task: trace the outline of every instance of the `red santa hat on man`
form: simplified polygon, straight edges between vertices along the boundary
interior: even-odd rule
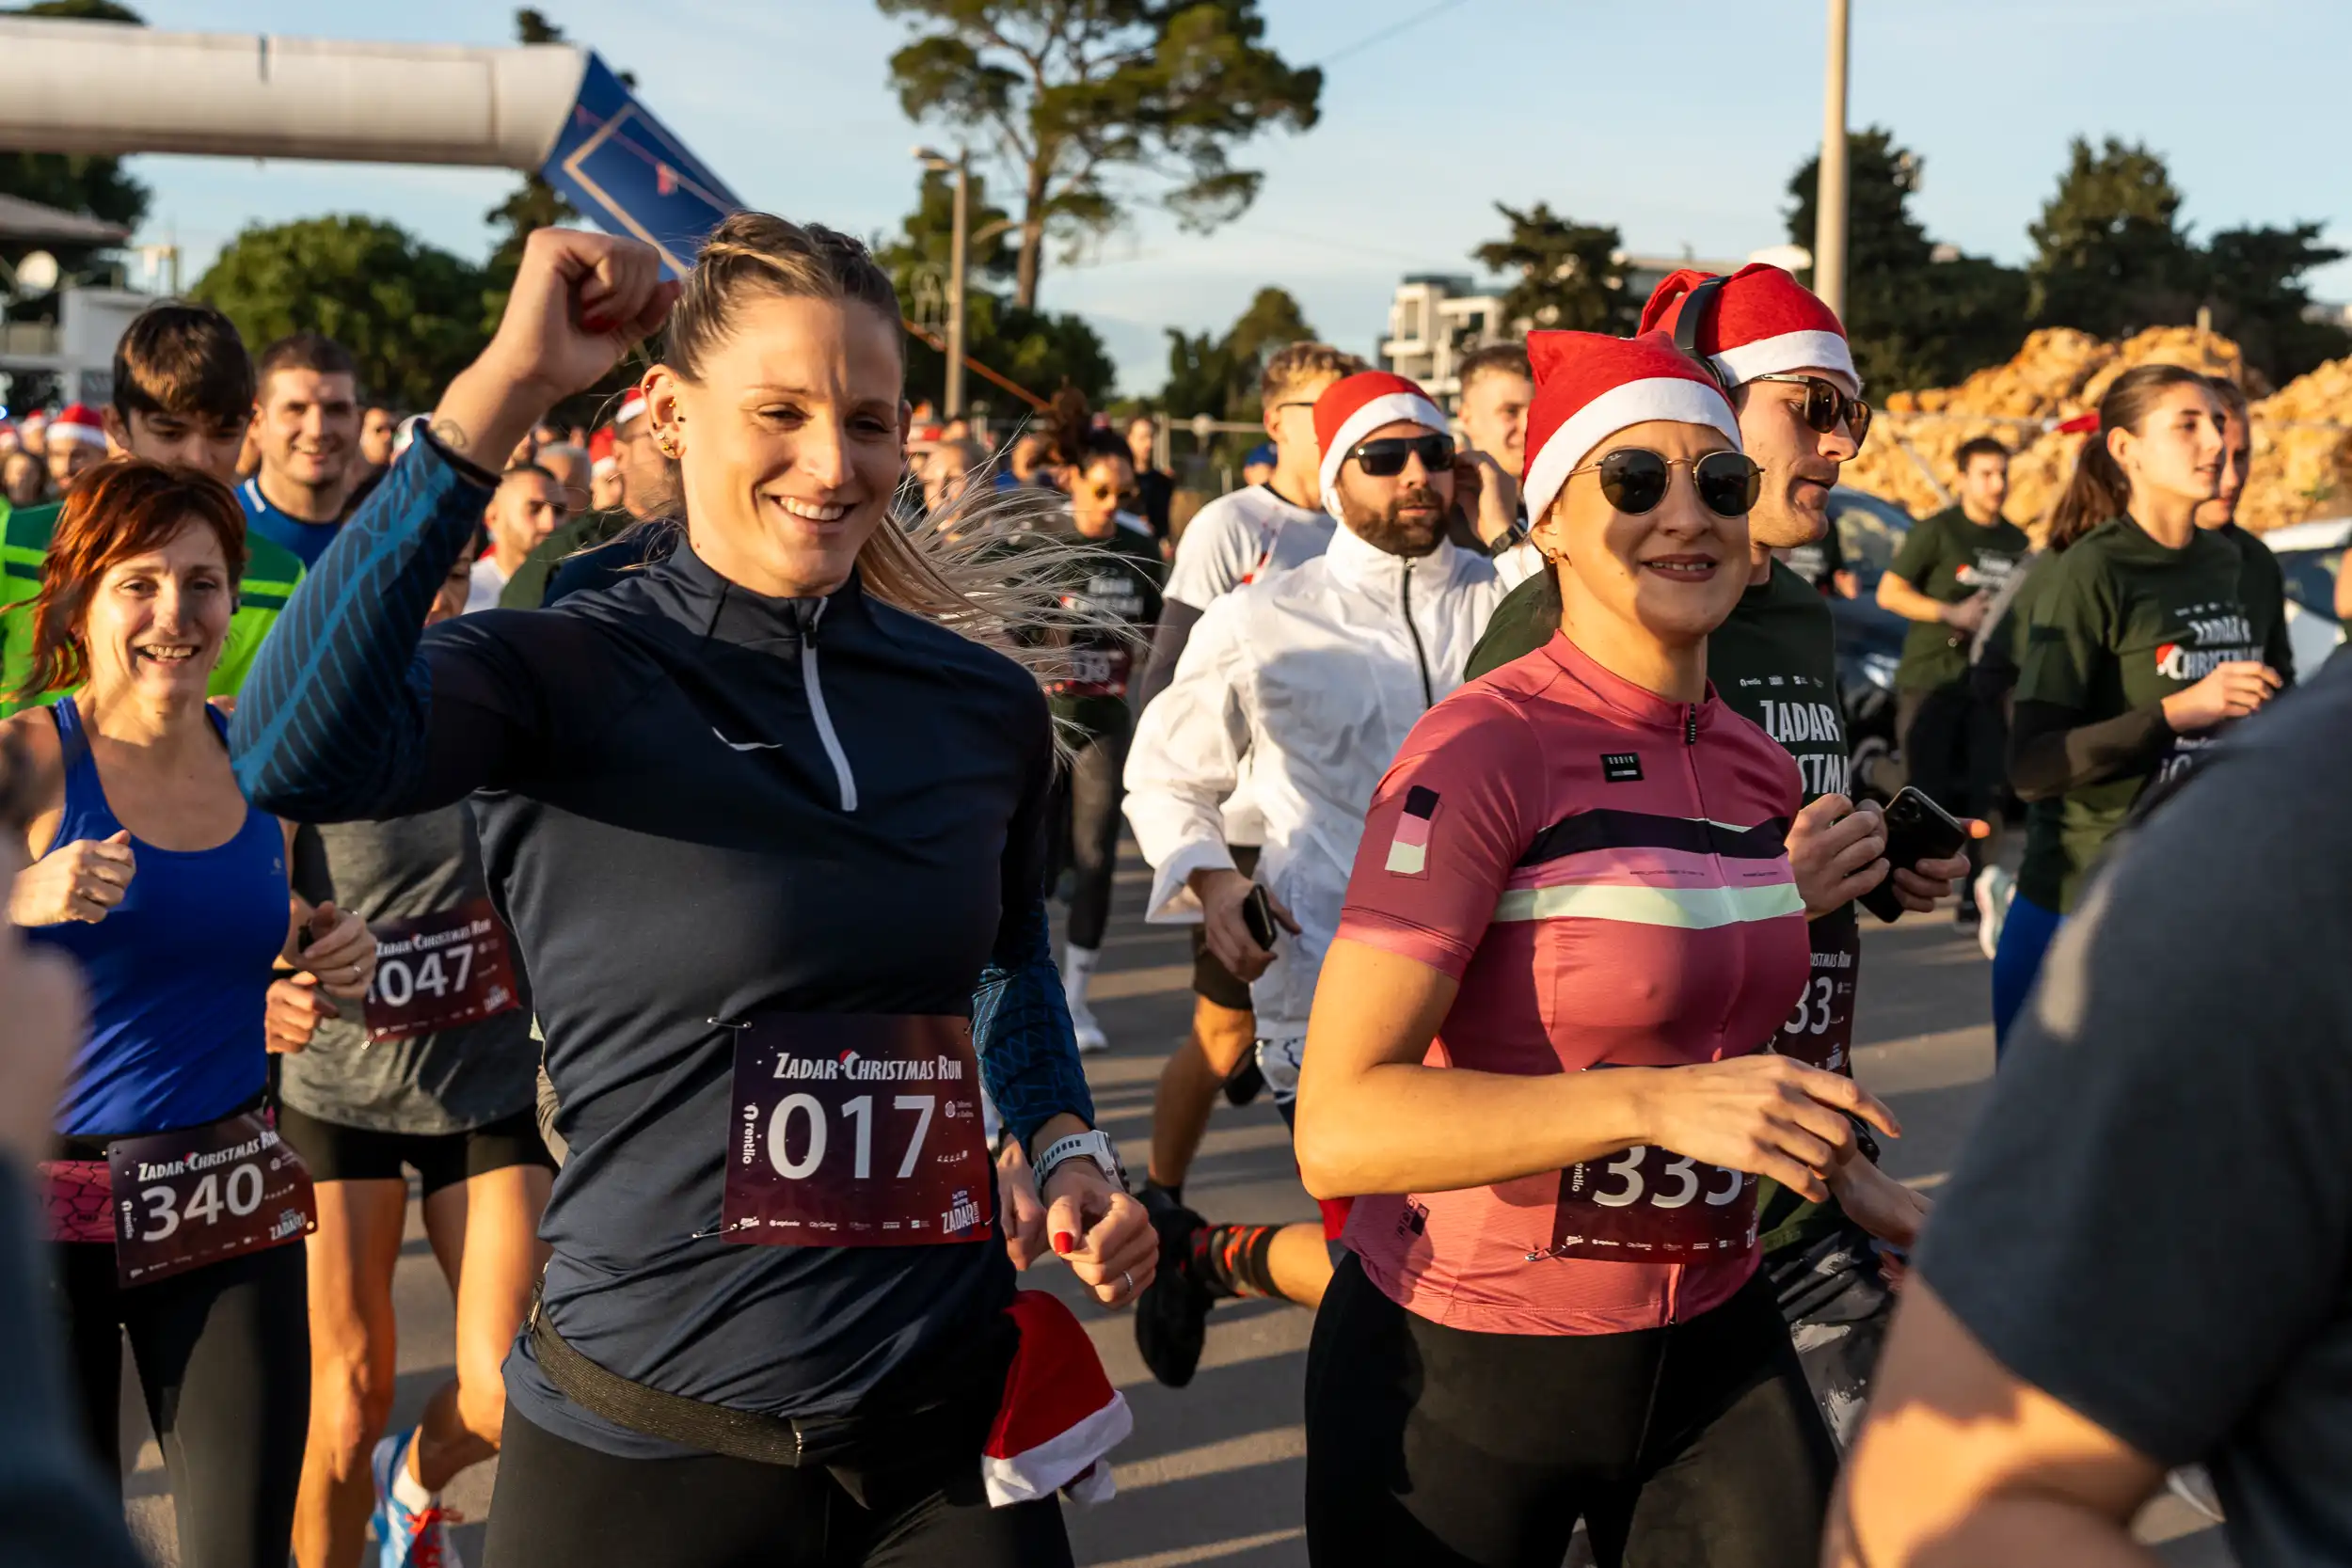
[[[65,407],[48,423],[46,439],[54,443],[60,439],[103,447],[106,444],[104,427],[99,414],[87,404],[77,403]]]
[[[1315,402],[1313,419],[1321,453],[1320,477],[1324,505],[1335,519],[1341,516],[1337,487],[1339,471],[1354,447],[1382,426],[1398,421],[1412,420],[1442,435],[1450,429],[1447,416],[1414,382],[1391,372],[1367,370],[1345,377],[1329,386]]]
[[[1862,388],[1845,330],[1835,310],[1783,268],[1753,262],[1725,278],[1694,341],[1700,353],[1706,354],[1733,388],[1758,376],[1818,369],[1842,373],[1857,396]],[[1658,330],[1674,339],[1682,306],[1698,285],[1718,275],[1684,268],[1661,280],[1645,306],[1639,324],[1641,332]]]
[[[1736,415],[1720,385],[1661,332],[1645,332],[1630,340],[1568,330],[1531,332],[1526,342],[1536,387],[1528,413],[1524,497],[1529,520],[1539,521],[1570,475],[1592,451],[1615,433],[1637,424],[1661,420],[1711,426],[1740,451],[1740,437]]]
[[[646,401],[641,386],[631,386],[625,394],[612,420],[612,426],[615,430],[644,416],[646,411]]]
[[[617,468],[616,439],[613,426],[606,425],[596,430],[591,436],[588,449],[592,459],[592,475],[596,478],[605,478]]]

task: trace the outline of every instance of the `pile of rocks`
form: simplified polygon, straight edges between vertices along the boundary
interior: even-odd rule
[[[1964,440],[1989,434],[2013,448],[2010,516],[2037,532],[2070,478],[2084,435],[2059,432],[2057,425],[2093,409],[2114,378],[2137,364],[2174,363],[2239,379],[2254,397],[2254,462],[2238,519],[2255,531],[2352,510],[2352,359],[2329,362],[2274,394],[2245,368],[2237,345],[2223,336],[2188,327],[2158,327],[2113,343],[2070,328],[2033,332],[2011,361],[1979,372],[1955,388],[1891,394],[1865,451],[1845,468],[1845,483],[1898,501],[1917,515],[1946,504],[1929,477],[1947,487],[1956,476],[1951,455]]]

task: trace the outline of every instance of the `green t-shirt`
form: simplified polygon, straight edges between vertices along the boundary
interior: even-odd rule
[[[2215,532],[2237,549],[2241,562],[2240,592],[2256,627],[2269,627],[2264,660],[2289,684],[2296,680],[2292,642],[2285,613],[2286,598],[2282,569],[2275,553],[2258,537],[2232,522]]]
[[[1797,763],[1806,803],[1826,793],[1849,793],[1850,750],[1836,683],[1835,623],[1822,594],[1777,560],[1765,582],[1748,587],[1728,620],[1708,638],[1707,670],[1721,700],[1781,744]],[[1850,1044],[1859,968],[1860,940],[1855,911],[1851,905],[1810,922],[1812,962],[1804,998],[1774,1041],[1775,1050],[1850,1072]],[[1468,663],[1467,678],[1476,678],[1543,646],[1558,627],[1561,606],[1554,578],[1549,569],[1520,584],[1498,606]],[[1834,1202],[1812,1204],[1767,1180],[1758,1186],[1759,1243],[1768,1254],[1809,1243],[1845,1223]]]
[[[1997,594],[2031,545],[2024,531],[2004,519],[1989,527],[1976,525],[1957,505],[1922,519],[1910,530],[1888,569],[1937,603],[1957,604],[1979,593]],[[1897,686],[1905,690],[1934,689],[1966,679],[1968,635],[1938,623],[1915,622],[1910,626],[1897,673]]]
[[[2145,709],[2195,684],[2225,661],[2266,659],[2282,616],[2260,620],[2240,584],[2247,572],[2239,548],[2213,532],[2200,531],[2180,550],[2168,548],[2128,519],[2116,519],[2089,532],[2036,574],[2016,700],[2064,709],[2085,725]],[[2147,769],[2100,781],[2031,803],[2017,893],[2046,909],[2071,913],[2092,864],[2147,786],[2180,769],[2222,733],[2217,730],[2174,738]]]
[[[557,567],[570,555],[601,546],[633,524],[635,519],[622,509],[584,514],[559,526],[532,550],[501,590],[498,603],[501,609],[537,609],[543,606],[547,588]]]
[[[62,503],[13,510],[0,499],[0,718],[63,694],[53,692],[21,700],[13,695],[31,675],[34,639],[32,601],[40,586],[42,565]],[[305,572],[301,561],[291,551],[248,531],[246,537],[248,562],[239,587],[239,602],[207,690],[212,696],[233,696],[240,690],[262,642]]]

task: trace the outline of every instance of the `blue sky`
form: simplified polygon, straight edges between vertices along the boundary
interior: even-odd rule
[[[1222,328],[1268,282],[1290,288],[1325,336],[1367,350],[1383,332],[1390,291],[1404,272],[1474,271],[1467,252],[1502,230],[1492,203],[1546,201],[1579,219],[1616,224],[1634,251],[1735,257],[1785,239],[1786,180],[1819,142],[1823,41],[1822,0],[1692,0],[1640,5],[1585,0],[1460,0],[1451,9],[1333,61],[1316,130],[1261,138],[1240,157],[1267,175],[1260,201],[1242,221],[1203,239],[1148,214],[1078,267],[1048,265],[1043,304],[1087,315],[1113,349],[1126,390],[1151,390],[1165,375],[1165,327]],[[2352,123],[2340,74],[2352,51],[2352,5],[2328,0],[1853,0],[1851,124],[1884,124],[1926,160],[1917,210],[1935,237],[2015,262],[2074,134],[2142,140],[2168,157],[2198,232],[2251,222],[2321,221],[2352,250],[2352,184],[2337,171]],[[886,84],[886,59],[904,34],[865,0],[546,0],[540,8],[617,67],[635,70],[646,103],[750,202],[866,234],[897,228],[919,177],[907,150],[937,134],[907,123]],[[135,162],[155,195],[146,239],[177,238],[195,274],[242,226],[338,211],[382,215],[449,249],[479,257],[490,242],[481,215],[512,187],[504,171],[149,157]],[[281,0],[133,0],[158,27],[470,43],[509,41],[508,6],[433,0],[360,8]],[[1437,0],[1264,0],[1270,40],[1295,62],[1319,61],[1431,8]],[[2316,279],[2322,296],[2352,299],[2352,261]]]

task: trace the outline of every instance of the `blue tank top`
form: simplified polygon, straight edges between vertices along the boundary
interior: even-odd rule
[[[266,1076],[264,1009],[274,961],[284,946],[290,914],[281,828],[272,816],[249,806],[238,832],[222,846],[200,851],[172,851],[132,838],[137,868],[122,902],[97,925],[72,922],[26,929],[28,940],[62,950],[77,959],[88,992],[91,1025],[68,1075],[56,1127],[68,1137],[111,1137],[202,1125],[226,1116],[261,1094]],[[52,706],[66,763],[65,804],[54,845],[105,839],[123,830],[108,803],[75,704],[69,697]],[[227,729],[216,710],[208,710],[217,729]]]

